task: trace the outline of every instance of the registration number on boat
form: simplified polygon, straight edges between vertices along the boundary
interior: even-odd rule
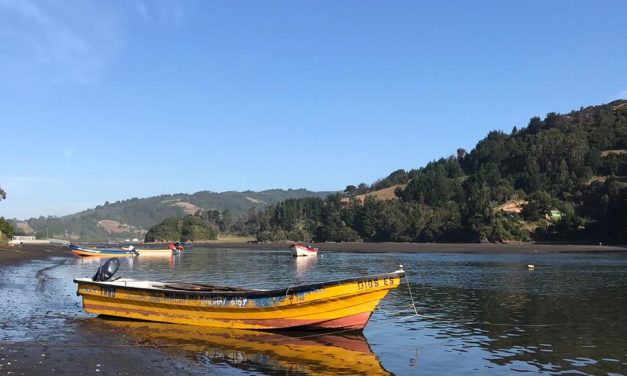
[[[116,294],[116,289],[111,287],[103,287],[101,291],[101,295],[107,297],[114,298]]]
[[[357,282],[358,290],[363,290],[367,289],[376,288],[380,286],[390,286],[395,284],[394,277],[385,277],[381,279],[371,279]]]

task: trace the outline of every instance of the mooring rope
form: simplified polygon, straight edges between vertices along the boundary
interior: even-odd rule
[[[527,324],[505,323],[480,322],[471,320],[448,320],[438,316],[422,314],[418,313],[415,300],[414,299],[408,274],[405,270],[405,278],[411,302],[409,306],[414,313],[412,316],[405,316],[404,313],[410,309],[405,309],[394,312],[388,311],[380,307],[376,307],[376,309],[382,311],[388,316],[397,316],[402,314],[404,315],[397,322],[403,321],[412,317],[415,315],[416,317],[437,320],[441,322],[467,325],[480,324],[478,325],[500,326],[523,327],[549,327],[556,326],[553,324]],[[398,267],[403,271],[403,264]],[[377,326],[376,324],[368,326]]]
[[[420,316],[419,315],[417,311],[415,302],[413,296],[410,282],[409,281],[408,274],[405,270],[405,276],[406,282],[408,289],[411,301],[411,303],[410,307],[413,308],[414,312],[416,316]],[[400,265],[400,269],[402,270],[402,265]]]

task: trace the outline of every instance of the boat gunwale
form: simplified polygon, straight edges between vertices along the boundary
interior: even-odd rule
[[[83,247],[71,244],[67,247],[73,252],[81,252],[92,255],[123,255],[134,254],[134,252],[118,248],[103,248],[99,249],[97,248]]]
[[[91,256],[112,257],[124,257],[137,256],[136,254],[132,253],[110,253],[106,252],[100,253],[91,252],[89,253],[81,251],[73,251],[72,254],[76,256],[80,256],[87,257]]]
[[[73,252],[90,254],[107,255],[120,255],[133,254],[133,252],[125,251],[110,250],[98,251],[77,250],[73,250]]]
[[[75,278],[73,282],[79,284],[95,285],[102,287],[112,287],[153,293],[157,292],[170,293],[179,293],[189,295],[214,296],[252,296],[257,297],[280,296],[285,296],[290,294],[311,291],[351,283],[391,277],[399,277],[399,285],[401,278],[406,275],[404,271],[399,270],[395,272],[358,277],[304,285],[291,286],[286,288],[282,288],[269,290],[246,289],[237,291],[201,291],[187,290],[167,288],[162,288],[150,287],[152,288],[118,285],[113,282],[107,281],[103,282],[88,280],[90,278]],[[162,282],[142,280],[133,280],[139,282],[151,282],[165,284],[178,282]],[[233,288],[226,286],[215,286],[218,287]]]

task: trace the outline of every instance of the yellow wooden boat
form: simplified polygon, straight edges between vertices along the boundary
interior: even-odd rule
[[[364,328],[377,304],[391,290],[397,287],[405,274],[402,268],[392,273],[382,274],[349,279],[269,290],[247,289],[207,285],[197,283],[157,282],[122,278],[115,280],[109,280],[116,270],[120,261],[114,258],[103,264],[93,278],[76,278],[77,294],[82,296],[84,310],[89,313],[153,321],[203,326],[239,329],[275,329],[296,328],[360,330]]]
[[[79,245],[70,244],[68,247],[71,251],[73,255],[83,257],[130,257],[138,255],[138,253],[132,250],[125,249],[111,248],[95,248],[79,246]]]
[[[178,254],[184,250],[184,245],[178,241],[177,243],[173,243],[172,247],[162,248],[137,248],[133,246],[125,247],[120,248],[123,250],[129,251],[133,251],[140,255],[149,256],[170,256],[174,254]]]
[[[263,331],[202,327],[164,323],[113,319],[101,321],[106,325],[114,328],[138,343],[148,343],[153,346],[177,352],[183,351],[208,357],[212,360],[221,362],[225,361],[234,368],[258,366],[289,373],[324,375],[366,375],[391,375],[382,366],[363,335],[355,332],[338,334],[325,333],[297,332],[292,331],[280,333]]]
[[[172,256],[174,253],[171,249],[167,248],[156,249],[146,248],[133,248],[132,250],[136,252],[138,255],[143,256]],[[127,248],[123,248],[121,249],[128,250],[128,248]],[[178,252],[178,250],[174,252]]]

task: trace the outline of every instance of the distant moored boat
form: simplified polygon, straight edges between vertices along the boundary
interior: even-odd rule
[[[318,251],[318,248],[315,248],[309,247],[299,243],[294,243],[289,247],[292,252],[293,256],[297,257],[298,256],[313,256],[317,255]]]
[[[170,256],[174,254],[177,254],[181,251],[177,248],[172,249],[168,248],[132,248],[131,250],[135,251],[138,255],[143,256]],[[123,247],[122,250],[129,250],[130,249]]]
[[[137,255],[137,252],[133,250],[128,250],[116,248],[100,248],[82,247],[74,244],[70,244],[69,248],[75,256],[88,257],[86,256],[109,257],[116,257],[133,256]]]

